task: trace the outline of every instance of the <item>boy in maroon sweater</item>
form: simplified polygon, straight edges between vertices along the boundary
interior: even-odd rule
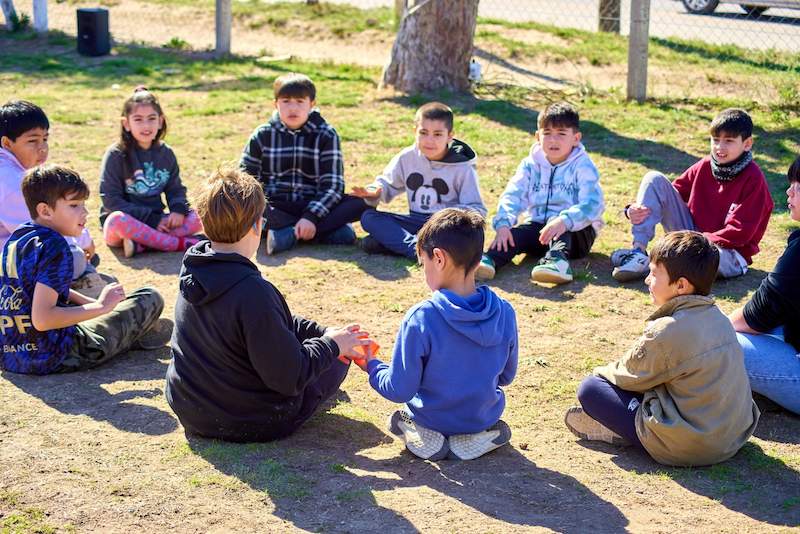
[[[612,253],[613,277],[621,283],[643,278],[647,275],[649,262],[645,247],[654,237],[656,224],[661,223],[666,232],[681,230],[695,230],[701,232],[720,250],[718,277],[729,278],[744,275],[755,254],[759,251],[758,245],[765,232],[773,204],[764,175],[752,157],[752,120],[743,109],[726,109],[717,115],[710,124],[711,153],[693,165],[671,184],[663,174],[651,171],[645,175],[640,185],[636,201],[625,208],[625,214],[632,224],[633,245],[631,249],[618,249]]]

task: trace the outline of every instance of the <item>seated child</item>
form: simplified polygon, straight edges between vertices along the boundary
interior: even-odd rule
[[[238,171],[217,171],[204,186],[197,199],[197,209],[209,239],[194,246],[184,255],[175,310],[175,327],[171,343],[172,357],[166,376],[166,398],[187,432],[205,437],[241,442],[275,440],[293,433],[337,390],[347,374],[350,362],[343,363],[337,356],[355,355],[354,347],[372,342],[355,324],[342,328],[326,328],[310,320],[292,315],[281,293],[261,275],[258,268],[250,259],[256,253],[265,224],[266,200],[261,186],[254,178]]]
[[[80,370],[94,367],[131,348],[158,320],[164,305],[162,298],[154,289],[140,288],[126,298],[122,285],[111,283],[104,287],[96,301],[69,289],[73,270],[73,258],[64,236],[78,237],[85,226],[87,211],[84,204],[90,190],[77,173],[64,167],[48,165],[34,167],[26,172],[21,188],[32,221],[22,224],[10,235],[2,250],[2,276],[0,280],[0,343],[2,347],[2,366],[7,371],[30,374],[45,374]]]
[[[678,230],[696,230],[702,232],[719,249],[720,257],[718,276],[726,279],[745,274],[753,256],[759,251],[758,245],[766,230],[773,204],[765,177],[751,155],[753,121],[743,109],[726,109],[718,114],[710,124],[711,153],[693,165],[672,183],[662,174],[651,171],[645,175],[640,185],[636,201],[625,208],[625,213],[632,223],[633,244],[631,249],[619,249],[612,253],[613,277],[622,282],[644,278],[648,271],[647,245],[654,236],[656,224],[661,223],[666,232]]]
[[[8,102],[0,107],[0,248],[16,228],[31,220],[21,190],[21,183],[26,170],[46,162],[49,152],[49,121],[43,110],[31,102],[18,100]],[[95,297],[106,283],[98,277],[94,268],[99,262],[99,258],[95,253],[95,246],[87,228],[84,228],[79,238],[69,236],[65,237],[72,253],[74,269],[73,274],[74,286]]]
[[[578,387],[578,399],[582,407],[569,408],[565,418],[566,425],[579,438],[617,444],[627,442],[645,451],[659,463],[677,466],[700,466],[721,462],[733,456],[751,436],[761,414],[752,398],[741,349],[732,325],[708,295],[718,270],[719,250],[702,234],[690,230],[666,234],[650,251],[647,283],[652,301],[659,308],[649,317],[643,335],[621,360],[595,369]]]
[[[505,407],[505,396],[501,387],[510,384],[516,372],[518,357],[518,338],[515,314],[512,306],[485,286],[476,287],[475,274],[484,245],[484,220],[475,210],[447,208],[433,215],[420,230],[416,247],[424,270],[426,283],[434,292],[431,298],[412,307],[406,315],[398,333],[391,364],[387,365],[368,353],[365,359],[370,385],[386,399],[406,405],[390,417],[389,430],[401,438],[410,452],[423,459],[438,460],[450,455],[461,460],[473,459],[509,442],[511,433],[507,424],[500,419]]]
[[[477,274],[479,279],[492,279],[498,269],[504,266],[519,254],[526,253],[543,257],[530,273],[533,281],[560,284],[572,281],[574,276],[568,260],[586,257],[603,225],[604,200],[599,181],[599,173],[582,144],[578,111],[565,101],[548,105],[537,117],[536,141],[532,146],[529,155],[522,160],[499,200],[497,214],[493,220],[496,236],[482,260]],[[526,216],[521,225],[517,222],[522,213]]]
[[[311,79],[301,74],[291,73],[276,78],[273,88],[275,112],[267,123],[260,126],[253,132],[241,156],[240,167],[261,182],[269,201],[266,214],[269,228],[267,232],[266,253],[272,254],[290,249],[300,240],[332,244],[354,244],[356,236],[350,223],[359,219],[366,206],[362,200],[345,194],[344,169],[339,137],[335,129],[327,123],[316,107],[316,88]]]
[[[410,213],[406,215],[372,210],[365,211],[361,217],[362,228],[370,234],[360,242],[364,252],[401,255],[416,260],[416,234],[433,213],[448,207],[474,208],[482,217],[487,213],[479,192],[475,152],[464,142],[453,138],[453,112],[449,107],[438,102],[431,102],[420,107],[415,114],[415,143],[395,155],[374,183],[366,187],[353,187],[353,194],[362,198],[373,207],[380,202],[388,203],[399,194],[406,192]]]
[[[203,230],[196,213],[190,209],[186,196],[186,190],[181,181],[179,168],[175,154],[163,140],[167,131],[166,118],[156,96],[140,85],[124,103],[121,117],[120,140],[107,150],[102,161],[100,175],[100,192],[102,203],[100,217],[106,244],[111,247],[122,247],[125,258],[150,249],[162,251],[183,251],[200,240],[194,236]],[[170,213],[164,214],[163,193]]]

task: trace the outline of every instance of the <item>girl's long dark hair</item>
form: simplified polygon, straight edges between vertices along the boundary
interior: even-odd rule
[[[136,106],[143,105],[147,105],[152,106],[157,113],[162,119],[162,125],[156,135],[153,143],[158,144],[165,136],[167,132],[167,120],[156,96],[143,86],[139,86],[134,89],[133,94],[126,100],[123,106],[121,117],[126,118],[132,114]],[[136,142],[131,132],[125,130],[121,123],[120,128],[120,138],[118,146],[126,154],[135,147]]]

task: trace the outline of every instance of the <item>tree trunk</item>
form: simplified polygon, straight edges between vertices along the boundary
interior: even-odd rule
[[[393,46],[390,63],[384,70],[382,84],[392,86],[401,91],[411,93],[426,92],[444,89],[467,91],[471,88],[468,77],[469,65],[473,52],[473,41],[478,8],[478,0],[418,0],[413,7],[406,10]]]
[[[13,0],[0,0],[0,8],[2,8],[6,23],[6,27],[9,31],[13,30],[13,25],[12,21],[17,17],[13,2]]]
[[[33,8],[34,20],[33,27],[36,32],[43,33],[48,31],[48,15],[47,0],[33,0]]]
[[[598,30],[602,32],[611,32],[619,34],[620,32],[621,4],[621,0],[600,0],[598,8],[598,20],[599,18]]]

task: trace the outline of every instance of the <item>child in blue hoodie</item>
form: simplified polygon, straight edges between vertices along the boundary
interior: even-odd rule
[[[578,111],[571,105],[564,102],[549,104],[538,116],[536,138],[528,156],[522,160],[499,200],[497,213],[493,221],[496,237],[483,257],[477,273],[479,279],[487,280],[494,278],[496,270],[507,264],[518,254],[525,253],[543,257],[531,272],[532,281],[559,284],[572,281],[573,274],[568,260],[586,256],[591,248],[601,227],[604,208],[603,194],[599,182],[599,173],[582,144]],[[527,216],[522,224],[517,224],[518,217],[523,213]]]
[[[368,354],[366,368],[371,386],[388,400],[405,404],[404,408],[393,413],[389,421],[389,430],[401,438],[410,452],[423,459],[438,460],[450,456],[464,460],[474,459],[509,442],[511,433],[507,424],[500,419],[505,407],[504,386],[510,384],[516,374],[518,354],[518,336],[514,310],[509,303],[499,297],[486,286],[476,287],[475,273],[480,260],[484,241],[484,220],[475,210],[448,208],[435,213],[420,230],[416,246],[428,286],[434,291],[432,297],[412,307],[406,315],[398,333],[391,364],[386,364]]]

